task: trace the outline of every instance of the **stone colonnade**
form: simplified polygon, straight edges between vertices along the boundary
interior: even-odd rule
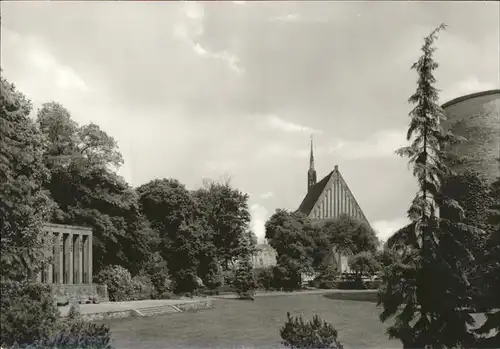
[[[44,283],[53,284],[92,284],[92,229],[83,227],[54,224],[44,224],[44,230],[46,234],[48,248],[46,253],[50,260],[37,275],[37,280]]]

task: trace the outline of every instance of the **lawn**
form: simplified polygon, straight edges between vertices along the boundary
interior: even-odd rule
[[[378,310],[374,303],[328,299],[320,295],[295,295],[293,296],[280,296],[258,297],[255,302],[227,299],[214,301],[214,308],[193,313],[185,313],[147,318],[132,318],[106,321],[111,327],[114,345],[117,349],[204,348],[280,348],[279,328],[284,324],[287,310],[294,314],[302,314],[307,317],[317,314],[334,325],[345,348],[401,348],[400,341],[389,340],[385,334],[385,325],[378,320]]]

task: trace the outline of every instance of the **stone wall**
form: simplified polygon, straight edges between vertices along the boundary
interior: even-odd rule
[[[478,93],[457,98],[443,105],[447,119],[442,122],[443,129],[450,131],[455,134],[466,138],[466,141],[460,143],[452,146],[448,149],[451,154],[463,158],[462,161],[452,162],[448,164],[456,173],[461,173],[467,170],[471,170],[478,173],[482,176],[490,183],[496,179],[500,174],[500,168],[496,159],[500,157],[500,90],[493,90]]]
[[[81,285],[73,284],[74,285],[66,284],[51,284],[54,294],[57,300],[67,299],[68,300],[76,300],[80,303],[86,303],[94,298],[100,302],[105,302],[109,301],[108,293],[106,285],[91,284],[79,284]]]

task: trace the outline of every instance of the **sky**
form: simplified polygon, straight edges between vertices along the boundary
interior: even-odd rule
[[[408,98],[416,89],[416,73],[409,68],[419,57],[423,38],[443,21],[449,28],[438,37],[436,58],[440,66],[436,73],[441,102],[466,94],[500,87],[500,4],[496,2],[244,2],[125,2],[1,1],[1,64],[4,76],[31,99],[36,109],[44,102],[55,101],[62,103],[79,124],[94,122],[117,140],[125,162],[119,173],[132,185],[137,186],[156,178],[176,178],[193,190],[206,179],[230,178],[233,185],[248,194],[253,228],[260,240],[265,236],[264,222],[279,208],[296,210],[306,192],[310,135],[314,135],[316,169],[320,180],[337,165],[379,238],[385,239],[407,222],[406,211],[415,193],[416,185],[405,159],[393,154],[398,147],[406,145],[405,135],[409,120]]]

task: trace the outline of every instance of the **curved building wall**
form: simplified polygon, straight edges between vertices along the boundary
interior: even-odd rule
[[[450,153],[462,157],[464,160],[450,165],[454,171],[460,173],[466,170],[472,170],[483,176],[490,183],[496,179],[500,174],[500,166],[496,159],[500,158],[500,90],[492,90],[464,96],[457,98],[446,103],[442,106],[447,117],[442,123],[443,128],[450,131],[454,134],[466,138],[466,140],[449,148]]]

